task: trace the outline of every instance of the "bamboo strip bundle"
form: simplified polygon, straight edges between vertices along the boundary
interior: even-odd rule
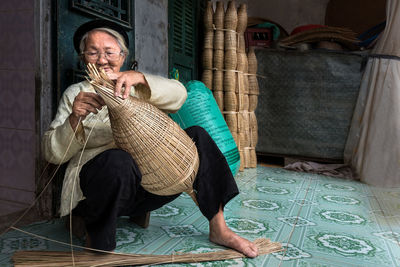
[[[199,159],[197,149],[194,143],[186,133],[170,118],[164,113],[149,103],[139,98],[131,96],[123,100],[124,99],[114,97],[114,82],[110,80],[104,72],[99,72],[94,65],[88,63],[88,74],[90,78],[88,80],[94,87],[97,93],[102,96],[108,108],[112,131],[116,145],[122,149],[130,153],[135,160],[142,174],[142,178],[141,185],[149,192],[159,195],[171,195],[183,192],[187,192],[196,201],[193,189],[193,182],[197,173],[199,163]],[[140,93],[140,87],[137,88],[140,95],[150,95],[147,89]]]
[[[194,253],[163,255],[129,254],[116,253],[104,254],[80,251],[74,252],[74,266],[78,267],[99,266],[125,266],[152,265],[174,263],[193,263],[213,261],[234,259],[246,257],[242,254],[232,249],[219,250],[221,251],[194,254]],[[33,267],[72,266],[72,257],[71,252],[61,251],[16,251],[12,258],[15,267]],[[263,255],[272,253],[282,251],[282,247],[280,243],[276,242],[272,242],[268,239],[262,238],[254,241],[254,244],[258,247],[259,255]]]

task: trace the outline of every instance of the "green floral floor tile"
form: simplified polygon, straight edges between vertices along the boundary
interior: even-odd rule
[[[290,171],[279,168],[259,167],[255,169],[248,169],[238,174],[235,178],[241,193],[225,206],[225,216],[227,224],[233,231],[250,240],[265,237],[282,243],[286,251],[260,256],[254,259],[242,259],[192,264],[167,264],[162,266],[254,266],[333,267],[354,266],[389,267],[400,266],[400,188],[375,188],[358,182],[320,175]],[[150,225],[146,230],[131,223],[126,217],[120,218],[117,228],[117,252],[155,254],[173,254],[190,252],[199,253],[225,249],[208,241],[209,224],[188,194],[182,194],[178,199],[151,213]],[[11,231],[0,237],[0,267],[11,266],[10,257],[16,251],[21,249],[42,250],[69,250],[69,247],[20,232]],[[62,221],[56,220],[49,222],[41,222],[24,227],[24,231],[69,243],[69,234],[65,229]],[[83,240],[74,239],[75,244],[81,245]]]

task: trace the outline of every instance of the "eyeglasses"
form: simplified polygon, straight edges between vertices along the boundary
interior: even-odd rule
[[[115,61],[119,60],[123,53],[122,51],[118,52],[115,52],[109,51],[101,53],[97,51],[95,52],[90,51],[89,51],[82,52],[82,55],[85,55],[89,60],[96,61],[100,58],[103,53],[108,61]]]

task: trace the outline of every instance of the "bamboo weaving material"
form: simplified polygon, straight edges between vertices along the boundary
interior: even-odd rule
[[[99,72],[93,65],[89,64],[88,67],[89,82],[94,86],[96,91],[102,96],[108,108],[113,135],[115,141],[118,147],[130,153],[135,160],[142,174],[142,180],[141,185],[149,192],[159,195],[172,195],[183,192],[187,192],[196,202],[192,186],[198,170],[199,160],[197,149],[194,143],[186,133],[170,118],[164,113],[151,104],[141,99],[131,96],[124,100],[114,96],[114,83],[107,76],[104,72]],[[149,95],[145,92],[138,92],[139,95]]]
[[[159,264],[174,263],[194,263],[208,261],[226,260],[245,257],[244,255],[232,249],[227,249],[220,251],[196,254],[190,253],[183,254],[161,255],[133,254],[120,254],[116,253],[112,254],[103,254],[88,252],[75,252],[75,267],[98,266],[122,266]],[[71,266],[71,253],[62,251],[19,251],[14,254],[12,258],[15,267],[24,267],[67,266]],[[280,251],[282,250],[281,244],[276,242],[272,242],[268,239],[262,238],[254,241],[254,244],[258,247],[259,255],[267,254]]]

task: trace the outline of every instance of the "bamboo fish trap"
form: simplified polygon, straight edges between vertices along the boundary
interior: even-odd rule
[[[97,266],[125,266],[152,265],[172,263],[195,263],[209,261],[225,260],[245,257],[244,255],[232,249],[228,249],[220,251],[196,254],[192,253],[165,255],[128,254],[117,253],[109,254],[103,254],[88,252],[74,252],[74,266],[78,267]],[[25,267],[64,266],[72,266],[71,259],[71,252],[59,251],[19,251],[14,254],[12,258],[15,267]],[[259,255],[262,255],[277,252],[282,250],[281,244],[277,242],[272,242],[268,239],[262,238],[254,241],[254,244],[258,247]]]
[[[199,159],[197,149],[194,143],[186,133],[171,119],[167,115],[151,104],[140,98],[131,96],[126,99],[118,98],[114,97],[114,82],[110,80],[104,72],[99,72],[94,65],[88,64],[88,74],[90,78],[88,80],[94,87],[97,93],[102,96],[108,108],[112,131],[116,145],[122,149],[130,153],[136,162],[142,174],[141,186],[148,191],[154,194],[161,195],[172,195],[183,192],[187,192],[197,204],[193,189],[193,183],[197,173],[199,165]],[[139,91],[137,95],[142,96],[149,95],[149,92]]]

